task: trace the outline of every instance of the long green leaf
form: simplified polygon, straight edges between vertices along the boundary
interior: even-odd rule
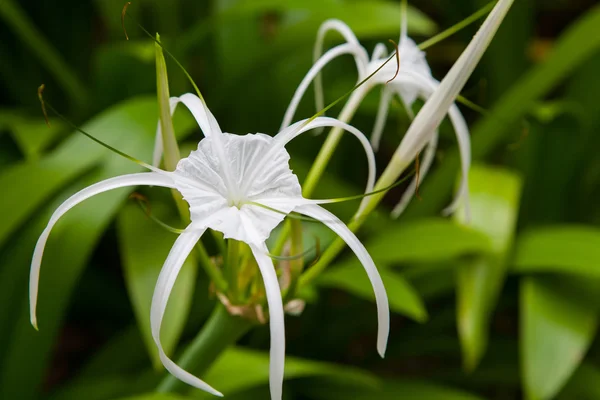
[[[575,286],[576,290],[564,291],[567,278],[563,278],[553,284],[541,278],[527,277],[521,281],[521,367],[524,389],[529,400],[544,400],[553,398],[563,386],[580,363],[594,337],[598,323],[597,307],[590,305],[578,298],[578,292],[584,289],[581,280]],[[592,291],[597,294],[597,285]]]
[[[487,346],[489,322],[505,277],[507,253],[512,244],[519,207],[521,184],[519,176],[505,170],[474,165],[469,175],[469,193],[472,217],[470,225],[488,236],[492,246],[492,253],[480,256],[466,262],[457,271],[457,324],[462,347],[465,368],[470,371],[477,366]],[[464,221],[464,210],[456,216]]]
[[[227,396],[251,388],[267,384],[269,380],[269,355],[265,353],[238,348],[232,348],[224,353],[212,366],[204,379]],[[286,360],[285,371],[285,379],[312,378],[319,378],[325,381],[329,380],[347,382],[352,382],[353,387],[374,388],[378,386],[378,380],[369,373],[355,368],[328,363],[307,360],[288,356]],[[209,399],[213,397],[205,393],[200,393],[194,398]]]
[[[423,303],[415,289],[399,274],[389,269],[379,267],[379,272],[383,280],[389,300],[391,310],[408,316],[420,322],[424,322],[427,318],[427,313]],[[342,289],[362,298],[372,301],[375,299],[372,287],[363,268],[356,264],[352,265],[337,267],[327,271],[318,278],[317,284],[322,286],[338,288]]]
[[[36,119],[18,110],[0,110],[0,129],[7,129],[19,146],[26,158],[31,159],[38,158],[45,149],[64,131],[65,127],[61,120],[50,119],[51,124],[49,128],[41,117]]]
[[[520,273],[543,272],[554,272],[570,274],[578,274],[586,276],[600,277],[600,230],[593,227],[579,226],[557,226],[547,228],[537,229],[527,232],[520,236],[517,243],[513,271]]]

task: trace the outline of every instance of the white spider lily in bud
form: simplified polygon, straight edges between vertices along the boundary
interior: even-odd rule
[[[333,19],[323,23],[319,29],[314,51],[314,64],[299,86],[285,115],[282,128],[290,123],[302,97],[311,82],[315,80],[315,93],[317,109],[322,109],[324,101],[320,71],[330,62],[343,54],[353,54],[357,66],[359,82],[375,73],[363,86],[359,87],[348,102],[351,106],[343,111],[339,118],[348,123],[355,109],[370,90],[379,85],[383,85],[379,106],[371,139],[372,146],[377,152],[388,114],[389,107],[394,94],[399,97],[411,119],[414,118],[412,106],[416,99],[427,100],[439,86],[439,82],[432,77],[431,70],[425,58],[425,54],[407,34],[406,9],[402,14],[400,39],[398,44],[399,68],[396,62],[386,62],[388,58],[386,47],[383,43],[377,44],[370,59],[365,48],[361,46],[351,29],[341,21]],[[443,212],[450,213],[456,209],[460,200],[464,197],[466,210],[468,215],[468,172],[471,160],[470,141],[468,127],[457,106],[453,104],[449,109],[448,114],[457,136],[461,158],[461,184],[455,199]],[[435,130],[426,134],[423,141],[428,144],[420,168],[419,179],[424,179],[434,159],[438,141],[438,132]],[[402,213],[415,193],[418,182],[415,177],[392,212],[392,216],[396,218]],[[332,30],[341,34],[347,42],[331,49],[321,56],[325,35]],[[404,140],[408,141],[412,139],[407,135]],[[419,150],[414,154],[413,159],[418,156]]]
[[[115,177],[92,185],[71,196],[55,211],[37,243],[32,260],[30,283],[30,307],[32,325],[37,326],[36,307],[40,268],[45,244],[52,229],[63,214],[87,198],[112,189],[141,185],[161,186],[178,190],[189,205],[191,222],[175,242],[159,275],[151,305],[151,328],[162,362],[167,370],[182,381],[215,395],[222,395],[203,381],[178,366],[165,353],[160,342],[160,331],[168,300],[179,272],[184,262],[205,231],[209,228],[223,233],[225,237],[245,242],[250,246],[263,278],[270,317],[271,346],[270,351],[270,387],[272,400],[281,400],[285,353],[284,312],[278,279],[265,242],[274,228],[284,219],[285,215],[293,211],[321,221],[345,240],[364,266],[375,292],[378,315],[377,349],[382,357],[385,352],[389,330],[389,312],[387,296],[382,281],[371,257],[355,235],[337,217],[317,204],[328,202],[303,198],[298,180],[289,167],[289,155],[284,146],[300,134],[318,127],[339,127],[351,133],[360,140],[367,154],[369,169],[367,191],[372,191],[375,177],[374,155],[367,139],[360,131],[335,119],[323,117],[299,122],[272,137],[261,133],[242,135],[223,133],[215,119],[202,100],[194,95],[187,94],[170,100],[172,109],[180,102],[190,108],[205,136],[199,143],[198,148],[179,162],[175,171],[169,172],[150,166],[151,172],[138,173]],[[160,147],[155,153],[155,163],[160,159]]]

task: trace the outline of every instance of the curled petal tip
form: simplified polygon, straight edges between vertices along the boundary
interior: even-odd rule
[[[31,324],[36,331],[39,331],[39,327],[37,321],[37,320],[35,317],[31,319]]]

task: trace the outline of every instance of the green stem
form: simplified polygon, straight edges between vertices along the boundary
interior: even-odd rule
[[[227,348],[234,343],[252,327],[252,322],[229,314],[223,305],[218,304],[198,335],[189,345],[177,361],[179,366],[195,375],[202,375]],[[178,392],[188,386],[169,373],[160,383],[157,388],[157,392]]]
[[[239,300],[239,287],[238,283],[239,279],[240,243],[239,241],[232,239],[227,239],[227,256],[225,262],[225,277],[229,285],[228,296],[230,301],[234,304]]]

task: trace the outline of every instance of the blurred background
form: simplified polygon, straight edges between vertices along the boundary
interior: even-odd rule
[[[434,166],[409,208],[397,221],[387,215],[403,191],[392,190],[359,235],[381,270],[392,306],[392,329],[386,359],[380,359],[375,351],[376,313],[370,285],[356,260],[347,252],[302,295],[308,304],[300,317],[287,316],[286,399],[600,399],[600,343],[596,340],[600,300],[600,9],[595,0],[517,0],[463,94],[486,112],[460,106],[470,124],[475,165],[470,176],[474,221],[468,229],[459,218],[442,218],[440,212],[450,201],[458,174],[456,142],[450,124],[444,123]],[[45,98],[72,121],[121,150],[150,162],[157,117],[154,43],[127,17],[128,42],[121,27],[122,0],[44,2],[0,0],[0,399],[164,399],[209,398],[190,388],[177,395],[148,395],[165,375],[149,336],[148,303],[160,268],[175,238],[149,221],[123,190],[96,197],[73,209],[53,231],[44,256],[39,305],[40,333],[29,325],[27,285],[32,249],[52,210],[72,192],[99,180],[136,170],[136,166],[111,154],[50,114],[50,128],[45,123],[35,90],[45,82]],[[276,134],[289,100],[312,62],[312,48],[319,25],[328,18],[339,18],[349,25],[370,53],[376,43],[399,38],[401,2],[389,0],[210,0],[138,0],[127,11],[162,40],[195,79],[224,132]],[[268,399],[268,327],[263,325],[249,332],[202,376],[231,399]],[[203,272],[190,265],[171,305],[165,345],[176,354],[195,336],[216,302]],[[487,2],[478,0],[423,0],[409,3],[409,35],[419,43],[466,18]],[[366,176],[361,147],[344,138],[315,197],[332,197],[360,193]],[[441,79],[477,30],[478,22],[426,50],[435,77]],[[355,68],[349,57],[334,61],[324,72],[326,101],[332,101],[356,84]],[[401,106],[393,105],[378,156],[378,169],[383,170],[409,123]],[[289,146],[293,171],[303,178],[326,135],[306,135]],[[187,112],[178,112],[174,120],[184,156],[202,137]],[[167,192],[147,189],[155,214],[177,226],[176,213]],[[351,123],[369,135],[380,95],[373,90]],[[183,72],[167,59],[172,96],[193,91]],[[313,115],[312,88],[295,117],[299,119]],[[336,204],[335,212],[347,221],[358,204]],[[306,231],[320,235],[325,245],[331,235],[320,225],[308,224]],[[331,33],[327,45],[339,44],[340,38]]]

